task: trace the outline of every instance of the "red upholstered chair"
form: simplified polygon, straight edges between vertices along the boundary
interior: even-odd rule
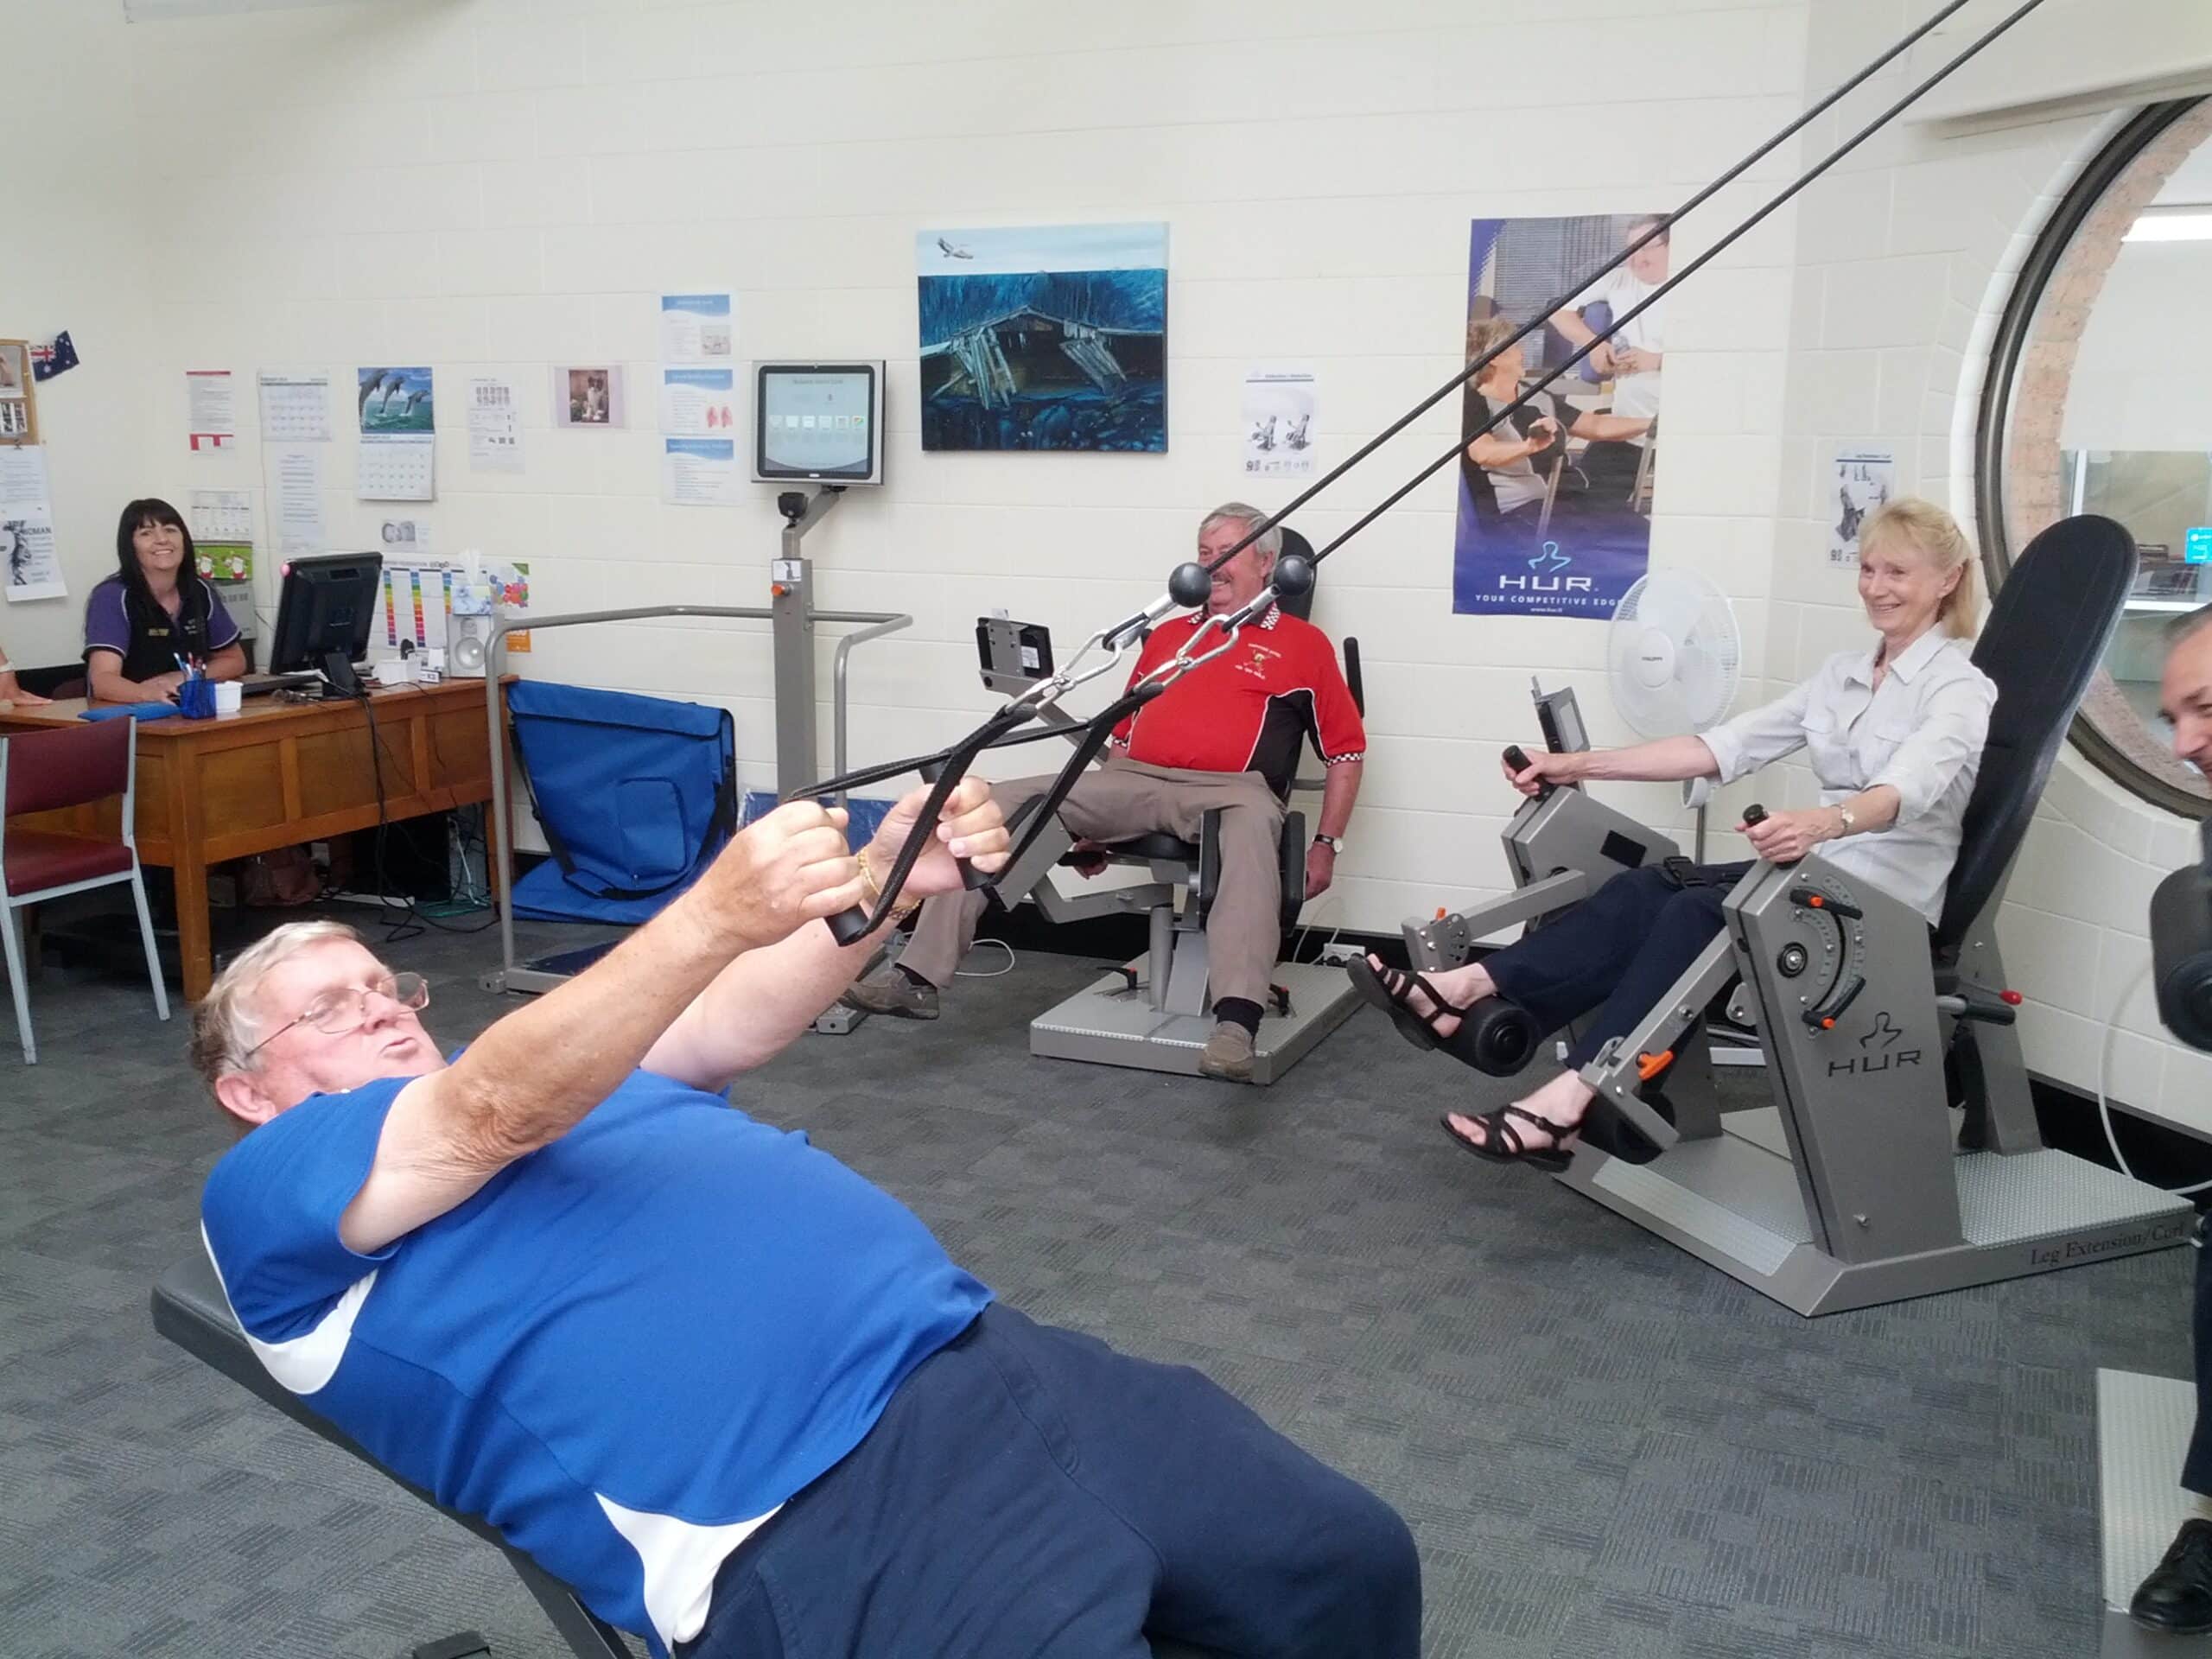
[[[135,844],[135,720],[113,719],[72,728],[0,738],[0,932],[25,1062],[37,1059],[29,1014],[19,912],[25,905],[123,881],[132,886],[158,1016],[166,1022],[169,1010]],[[24,829],[8,822],[17,816],[86,804],[118,796],[121,798],[120,838],[104,840]]]

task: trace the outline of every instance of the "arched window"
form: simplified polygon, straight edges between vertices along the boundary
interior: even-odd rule
[[[2173,760],[2158,707],[2158,677],[2167,637],[2179,619],[2212,601],[2212,99],[2185,99],[2148,108],[2125,126],[2062,200],[2025,263],[1997,334],[1980,410],[1978,464],[1979,512],[1993,584],[2001,584],[2012,556],[2049,523],[2076,512],[2100,512],[2128,526],[2142,550],[2142,574],[2075,730],[2076,744],[2107,774],[2161,807],[2200,817],[2212,812],[2212,791],[2204,777]]]

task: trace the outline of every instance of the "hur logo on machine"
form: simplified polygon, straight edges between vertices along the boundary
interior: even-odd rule
[[[1872,1027],[1858,1039],[1859,1055],[1830,1062],[1827,1070],[1829,1076],[1876,1073],[1923,1064],[1923,1052],[1917,1049],[1898,1049],[1896,1046],[1906,1033],[1896,1024],[1890,1011],[1878,1011]]]

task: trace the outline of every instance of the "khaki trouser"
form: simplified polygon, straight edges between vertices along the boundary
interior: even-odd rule
[[[1109,842],[1151,832],[1167,832],[1196,842],[1204,812],[1220,808],[1218,888],[1206,918],[1211,999],[1240,998],[1264,1007],[1281,939],[1280,839],[1285,809],[1259,774],[1214,772],[1160,767],[1116,757],[1084,774],[1070,791],[1057,816],[1075,836]],[[987,894],[964,890],[931,899],[921,906],[912,939],[898,959],[901,965],[941,988],[949,986],[973,940]],[[1044,775],[994,785],[994,794],[1008,820],[1051,786],[1053,778]]]

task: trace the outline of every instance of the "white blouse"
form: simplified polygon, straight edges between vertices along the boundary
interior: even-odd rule
[[[1885,830],[1857,833],[1820,844],[1821,856],[1920,910],[1932,923],[1939,918],[1997,694],[1993,683],[1970,662],[1971,642],[1948,637],[1938,626],[1923,634],[1893,664],[1878,690],[1873,684],[1874,651],[1838,653],[1827,660],[1810,680],[1774,702],[1746,712],[1702,734],[1724,785],[1804,748],[1821,789],[1821,804],[1834,804],[1878,784],[1895,787],[1900,798],[1897,819]]]

